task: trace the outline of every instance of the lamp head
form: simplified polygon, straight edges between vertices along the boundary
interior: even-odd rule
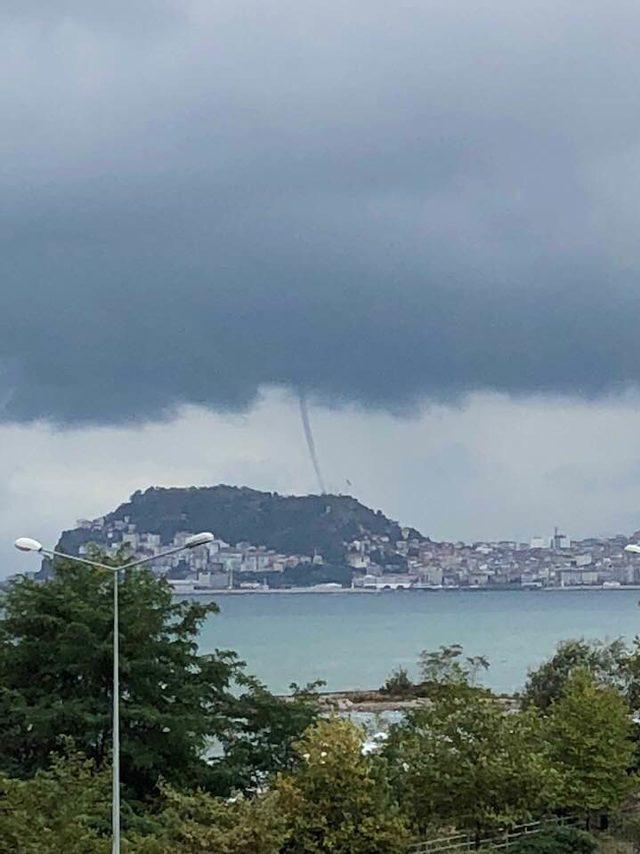
[[[636,554],[640,554],[640,545],[634,544],[635,543],[631,543],[627,545],[626,545],[624,550],[627,552]]]
[[[14,544],[18,550],[26,552],[41,552],[43,548],[42,544],[34,539],[26,537],[21,537],[16,540]]]
[[[185,548],[191,549],[200,546],[213,542],[215,536],[210,532],[200,532],[187,538],[184,543]]]

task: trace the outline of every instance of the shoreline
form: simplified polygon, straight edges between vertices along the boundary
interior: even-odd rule
[[[415,709],[428,707],[432,701],[430,697],[388,695],[379,689],[353,689],[341,691],[320,691],[316,693],[318,707],[321,712],[328,713],[348,714],[355,713],[374,715],[389,713],[402,713]],[[519,698],[513,694],[496,694],[491,698],[507,710],[514,709],[519,706]],[[279,698],[289,702],[293,699],[293,694],[277,694]]]
[[[361,595],[418,594],[467,593],[471,594],[516,592],[529,593],[574,592],[605,592],[605,593],[640,590],[640,584],[615,587],[577,585],[558,587],[533,588],[527,587],[458,587],[387,590],[379,590],[367,588],[356,588],[322,589],[310,587],[255,589],[203,589],[187,591],[172,591],[172,595],[178,597],[202,596],[267,595],[298,595],[302,594],[325,595]]]

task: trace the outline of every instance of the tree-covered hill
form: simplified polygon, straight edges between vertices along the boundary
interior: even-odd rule
[[[274,549],[282,553],[312,555],[315,549],[328,560],[341,561],[344,556],[344,544],[364,534],[387,535],[392,543],[401,538],[400,526],[380,512],[372,510],[351,496],[337,495],[283,496],[276,493],[262,492],[245,487],[220,485],[215,487],[152,488],[134,493],[130,500],[105,517],[105,524],[127,520],[141,531],[160,534],[163,542],[170,542],[176,532],[210,530],[219,538],[231,544],[244,541]],[[100,532],[79,528],[63,532],[59,545],[61,550],[74,553],[85,542],[100,542]]]

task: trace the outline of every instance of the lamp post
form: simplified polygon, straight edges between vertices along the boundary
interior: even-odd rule
[[[118,600],[119,580],[121,572],[162,558],[212,542],[215,536],[209,532],[202,532],[188,537],[183,545],[152,556],[133,561],[122,566],[114,567],[92,560],[46,548],[36,540],[25,537],[15,540],[15,546],[19,551],[40,553],[52,557],[58,557],[111,572],[113,579],[113,679],[112,698],[113,702],[112,733],[113,748],[112,771],[112,854],[120,854],[120,736],[119,713],[119,615]]]

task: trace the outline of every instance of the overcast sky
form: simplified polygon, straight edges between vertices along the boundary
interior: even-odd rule
[[[0,314],[0,537],[28,533],[53,539],[77,517],[102,513],[146,485],[231,482],[287,492],[315,490],[294,397],[302,391],[308,396],[325,480],[337,491],[352,489],[362,499],[436,537],[529,536],[560,524],[573,535],[640,528],[640,287],[640,147],[640,7],[635,1],[555,0],[396,0],[281,2],[266,0],[20,0],[0,8],[1,91],[0,182],[3,299]]]

